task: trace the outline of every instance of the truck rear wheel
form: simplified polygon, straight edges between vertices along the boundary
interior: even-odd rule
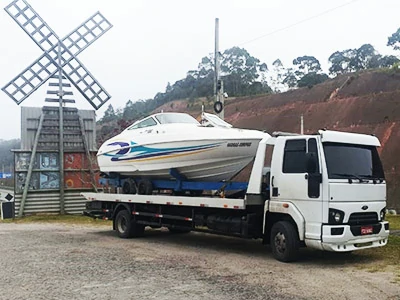
[[[279,221],[272,226],[270,239],[270,243],[272,251],[273,256],[278,260],[284,262],[288,262],[296,260],[298,256],[299,245],[299,241],[298,234],[294,226],[290,222],[284,221]]]
[[[119,237],[122,238],[129,238],[142,236],[144,234],[144,230],[145,226],[141,224],[137,224],[137,223],[133,221],[131,214],[125,209],[124,209],[120,211],[119,211],[115,219],[115,228]]]

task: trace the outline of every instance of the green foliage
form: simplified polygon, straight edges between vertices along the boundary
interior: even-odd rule
[[[388,68],[392,67],[394,68],[398,67],[400,61],[396,56],[390,55],[389,56],[385,56],[381,57],[379,64],[379,67],[382,68]]]
[[[234,47],[223,52],[223,60],[221,64],[221,72],[223,73],[224,89],[229,95],[234,96],[252,95],[269,93],[272,91],[263,77],[259,78],[262,73],[268,71],[268,67],[265,63],[261,63],[260,60],[250,55],[244,48]]]
[[[342,51],[338,51],[334,53],[329,57],[329,61],[331,64],[329,71],[331,74],[336,75],[368,69],[388,67],[399,61],[395,56],[382,56],[376,51],[372,45],[368,44],[363,44],[360,48],[356,49],[349,49]]]
[[[386,215],[386,220],[389,222],[390,230],[400,230],[400,215]]]
[[[322,77],[316,76],[322,71],[320,63],[314,56],[309,56],[305,55],[297,58],[292,61],[294,69],[288,69],[283,81],[283,83],[287,85],[290,88],[306,86],[312,86],[322,80]],[[312,73],[314,75],[308,75]]]
[[[389,46],[393,47],[394,50],[400,50],[400,27],[398,30],[389,37],[388,38],[387,46]]]
[[[349,65],[350,67],[350,62],[353,58],[355,56],[354,51],[355,50],[350,49],[346,49],[348,50],[334,52],[328,59],[331,64],[331,66],[329,69],[330,74],[337,75],[349,72],[351,71]]]
[[[112,105],[110,104],[105,112],[103,117],[99,122],[100,124],[113,121],[117,119],[117,116]]]
[[[296,76],[295,71],[291,68],[289,69],[287,69],[286,74],[285,72],[284,78],[282,83],[286,85],[290,88],[293,88],[297,86],[298,79]]]
[[[4,168],[4,172],[13,172],[14,168],[13,166],[14,164],[14,153],[10,151],[12,150],[10,149],[20,149],[21,147],[21,143],[20,139],[14,139],[10,140],[0,140],[0,172],[3,172],[3,168]]]
[[[329,79],[328,75],[326,74],[317,74],[316,72],[312,72],[305,75],[297,82],[297,86],[300,87],[307,87],[311,88],[313,86],[317,84],[319,84]]]
[[[293,60],[293,65],[298,66],[298,70],[304,75],[309,73],[311,72],[316,73],[321,71],[321,69],[320,62],[313,56],[303,56],[297,58]]]

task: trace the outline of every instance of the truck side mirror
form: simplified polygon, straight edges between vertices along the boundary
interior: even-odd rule
[[[312,152],[308,152],[310,153],[306,153],[306,169],[307,173],[308,173],[312,174],[317,173],[317,157],[316,153]]]

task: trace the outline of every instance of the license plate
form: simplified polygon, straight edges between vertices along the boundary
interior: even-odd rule
[[[365,226],[361,227],[361,235],[363,235],[372,234],[373,232],[373,227],[371,226]]]

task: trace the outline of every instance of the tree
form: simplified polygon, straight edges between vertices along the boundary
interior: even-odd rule
[[[276,59],[272,64],[272,68],[270,72],[269,73],[268,79],[268,83],[272,90],[276,93],[283,92],[287,90],[288,88],[283,82],[285,78],[285,75],[287,72],[280,59]]]
[[[128,100],[123,111],[123,113],[122,115],[124,119],[130,120],[134,118],[135,112],[135,108],[133,102],[130,100]]]
[[[322,71],[319,60],[312,56],[305,56],[297,57],[297,58],[293,60],[293,65],[295,66],[295,70],[290,75],[288,81],[293,87],[298,86],[298,87],[305,86],[315,85],[317,81],[323,80],[323,77],[316,76]],[[294,86],[294,76],[298,80]],[[302,81],[301,81],[305,77],[307,77]],[[299,84],[300,80],[301,82],[300,85]],[[306,76],[310,74],[310,76]]]
[[[297,83],[297,86],[300,87],[306,87],[306,86],[310,88],[315,85],[318,84],[319,84],[329,79],[328,75],[326,74],[319,74],[315,72],[310,72],[302,77]]]
[[[0,172],[3,172],[12,173],[14,169],[13,167],[14,165],[14,153],[10,151],[12,150],[10,149],[18,149],[21,147],[21,143],[20,139],[14,139],[10,140],[0,140]]]
[[[101,123],[108,122],[112,121],[117,119],[117,117],[114,110],[113,106],[110,104],[105,112],[103,117],[100,121]]]
[[[351,65],[352,59],[353,61],[356,56],[356,50],[352,49],[346,49],[348,50],[338,51],[334,52],[328,59],[331,64],[331,66],[329,69],[330,74],[335,75],[337,75],[354,71],[352,68],[352,63]]]
[[[349,49],[342,51],[338,51],[334,53],[329,57],[329,62],[332,64],[329,70],[331,74],[336,75],[368,69],[377,68],[381,66],[381,59],[382,57],[375,49],[371,44],[363,44],[360,48],[356,49]]]
[[[223,55],[223,59],[221,63],[221,72],[223,77],[225,90],[232,96],[250,95],[252,94],[267,93],[271,91],[266,80],[266,73],[268,72],[268,68],[266,64],[260,62],[260,60],[250,55],[244,48],[234,47],[224,51]]]
[[[316,73],[320,72],[321,70],[320,62],[313,56],[303,56],[301,57],[297,57],[297,58],[293,60],[293,65],[297,66],[298,68],[297,69],[301,72],[303,76],[311,72]]]
[[[350,63],[352,68],[356,71],[362,70],[365,69],[378,68],[379,66],[379,61],[381,57],[371,44],[365,44],[360,47],[360,48],[356,50],[356,56],[352,59]]]
[[[292,68],[288,68],[290,69],[287,69],[283,79],[282,83],[286,85],[290,88],[295,88],[297,85],[298,79],[296,76],[295,72]]]
[[[167,93],[172,91],[172,88],[170,82],[168,82],[167,85],[166,89],[166,93]]]
[[[390,55],[388,56],[384,56],[380,58],[379,63],[379,67],[383,68],[387,67],[385,68],[391,67],[397,63],[399,63],[400,61],[396,56]]]
[[[400,27],[398,30],[389,37],[388,38],[387,46],[391,46],[394,50],[400,50]]]

